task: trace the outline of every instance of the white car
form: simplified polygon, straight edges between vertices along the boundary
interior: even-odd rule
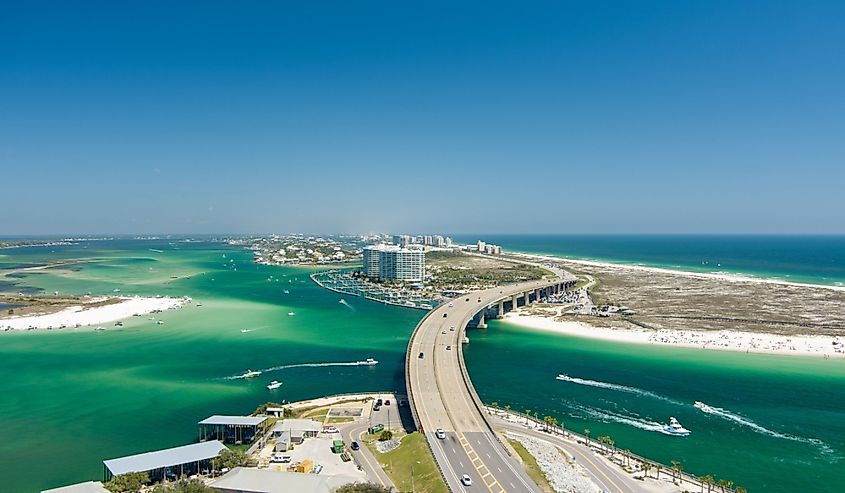
[[[323,433],[337,433],[340,431],[334,426],[327,426],[322,429]]]
[[[451,307],[455,306],[454,305],[451,301],[448,306]]]
[[[467,474],[463,474],[461,478],[461,482],[466,486],[471,486],[472,484],[472,479]]]
[[[437,429],[435,433],[436,437],[439,439],[445,439],[446,437],[446,435],[443,429]]]
[[[269,462],[274,463],[287,463],[291,462],[291,456],[289,455],[274,454]]]
[[[450,326],[450,331],[454,331],[455,330],[455,326],[453,325]]]
[[[445,335],[447,332],[444,330],[440,333],[443,334]]]

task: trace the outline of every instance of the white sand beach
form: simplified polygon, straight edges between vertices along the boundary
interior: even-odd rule
[[[85,303],[68,307],[56,313],[19,316],[11,316],[0,318],[0,330],[26,330],[32,328],[73,328],[100,325],[126,319],[135,315],[143,315],[155,312],[179,308],[192,300],[186,297],[179,298],[165,297],[120,297],[118,303],[92,307],[86,307]],[[88,303],[95,303],[109,298],[91,298]]]
[[[845,341],[836,336],[792,336],[724,330],[718,331],[710,331],[683,329],[672,329],[650,330],[642,328],[630,328],[620,329],[593,325],[578,321],[560,321],[545,317],[522,314],[518,311],[505,314],[505,321],[524,327],[579,337],[599,339],[625,343],[668,345],[704,349],[724,350],[746,352],[845,358]]]

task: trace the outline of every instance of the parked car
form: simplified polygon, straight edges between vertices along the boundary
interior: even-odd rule
[[[376,404],[377,406],[381,406],[383,404],[383,400],[380,398],[376,400]]]
[[[420,352],[418,356],[419,359],[423,359],[424,357],[424,353],[422,352]]]
[[[360,447],[357,441],[352,441],[350,447],[353,451],[356,451],[360,449]]]
[[[271,457],[270,462],[273,463],[287,463],[291,462],[291,456],[289,455],[275,454]]]
[[[449,346],[446,346],[446,350],[451,350],[451,345],[447,345]]]
[[[390,406],[391,401],[388,399],[384,401],[384,405],[386,406]]]
[[[333,426],[325,426],[322,431],[325,433],[338,433],[339,431],[337,427]]]

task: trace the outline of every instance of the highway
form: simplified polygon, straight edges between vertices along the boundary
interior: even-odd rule
[[[526,474],[518,458],[512,457],[487,422],[476,393],[465,371],[461,349],[467,324],[478,311],[503,299],[511,300],[513,296],[574,280],[569,274],[558,271],[559,279],[535,281],[493,288],[468,294],[444,304],[433,310],[419,323],[409,344],[406,365],[406,377],[410,403],[418,429],[424,433],[451,492],[501,493],[506,492],[537,492],[541,491]],[[465,473],[472,479],[472,486],[464,486],[460,479]],[[437,428],[445,431],[446,439],[438,439],[435,434]]]

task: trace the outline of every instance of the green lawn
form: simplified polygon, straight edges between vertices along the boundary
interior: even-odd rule
[[[415,432],[405,436],[401,440],[401,444],[397,449],[384,454],[377,452],[371,442],[367,443],[377,460],[394,483],[399,491],[414,491],[418,493],[449,493],[437,467],[424,437],[421,433]]]
[[[226,444],[226,447],[232,450],[240,451],[245,452],[251,447],[251,444]]]
[[[525,448],[521,443],[516,440],[508,438],[508,441],[523,461],[525,468],[530,478],[546,492],[552,493],[553,491],[546,478],[540,469],[535,459]]]

